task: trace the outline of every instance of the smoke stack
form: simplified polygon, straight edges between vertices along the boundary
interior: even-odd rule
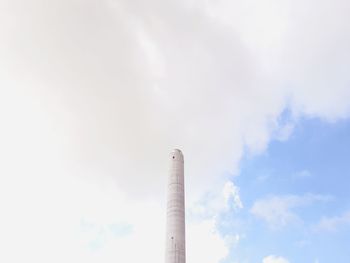
[[[170,155],[170,168],[168,182],[167,197],[167,201],[166,244],[166,248],[165,263],[186,263],[185,229],[185,206],[184,183],[184,160],[182,152],[175,148]]]

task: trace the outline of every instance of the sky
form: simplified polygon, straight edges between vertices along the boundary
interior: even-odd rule
[[[243,1],[153,0],[147,1],[97,0],[0,0],[0,234],[0,262],[116,262],[133,263],[144,261],[159,263],[164,262],[166,180],[168,172],[168,154],[174,148],[180,148],[185,155],[187,242],[187,263],[316,263],[331,262],[346,263],[349,257],[350,206],[348,190],[350,169],[347,158],[350,147],[350,73],[350,4],[343,0],[253,0]]]

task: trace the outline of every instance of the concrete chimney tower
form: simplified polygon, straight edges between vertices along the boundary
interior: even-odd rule
[[[182,152],[175,148],[170,155],[170,169],[168,181],[167,197],[167,201],[166,244],[165,263],[185,263],[186,261],[185,229],[185,206],[184,183],[184,160]]]

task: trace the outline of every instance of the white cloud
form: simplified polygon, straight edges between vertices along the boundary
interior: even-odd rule
[[[286,259],[285,258],[273,255],[271,255],[266,257],[265,257],[262,262],[265,263],[288,263],[290,262]]]
[[[239,192],[239,188],[231,181],[227,181],[222,187],[221,191],[215,191],[206,192],[202,197],[202,198],[191,204],[189,208],[190,216],[194,218],[206,219],[209,218],[214,218],[223,213],[228,213],[233,211],[237,211],[243,208],[243,204],[240,198]]]
[[[285,141],[289,138],[292,133],[294,129],[294,124],[290,123],[288,123],[286,124],[281,126],[277,129],[277,133],[276,138],[280,140],[281,141]]]
[[[346,14],[350,4],[344,0],[337,0],[331,3],[327,0],[317,1],[298,1],[285,0],[281,1],[271,0],[267,2],[257,1],[236,1],[222,0],[209,2],[208,12],[239,32],[244,41],[255,53],[262,63],[264,72],[271,75],[276,81],[287,82],[289,95],[292,103],[295,107],[296,113],[305,113],[312,116],[316,116],[331,120],[348,116],[349,112],[349,104],[345,101],[350,91],[348,87],[350,78],[345,74],[350,55],[349,42],[349,18]]]
[[[225,214],[235,212],[244,207],[240,199],[239,188],[231,181],[227,181],[220,191],[207,192],[200,200],[194,203],[189,206],[187,215],[188,229],[187,233],[188,241],[188,262],[219,262],[227,257],[229,253],[229,250],[236,246],[240,240],[240,234],[223,234],[219,232],[218,224],[221,224],[220,217]],[[210,251],[203,252],[203,247],[211,247]]]
[[[1,204],[4,214],[1,218],[0,230],[3,234],[0,243],[4,250],[0,257],[1,261],[14,262],[20,262],[27,258],[33,259],[37,262],[55,262],[84,260],[89,263],[104,262],[108,263],[122,260],[127,263],[139,262],[146,258],[159,263],[163,262],[165,230],[164,219],[164,203],[151,200],[131,200],[121,193],[112,180],[99,181],[95,180],[88,181],[84,180],[77,181],[72,177],[70,182],[66,178],[52,182],[57,186],[48,189],[38,189],[33,193],[33,184],[26,184],[17,191],[12,187],[6,192],[1,187]],[[221,236],[216,227],[215,215],[210,217],[188,222],[187,229],[187,250],[189,262],[218,262],[228,254],[228,242],[225,236]],[[203,247],[211,247],[210,251],[203,253]],[[138,253],[129,253],[133,248]],[[22,253],[16,253],[20,249]],[[45,184],[45,188],[49,186]]]
[[[283,227],[291,223],[302,222],[298,215],[292,210],[299,207],[307,206],[319,201],[325,202],[331,200],[331,197],[322,195],[307,194],[302,196],[293,195],[277,196],[270,196],[257,200],[253,205],[250,211],[255,216],[260,219],[264,220],[270,227],[275,228]]]
[[[339,216],[329,217],[323,217],[318,224],[313,227],[314,230],[317,231],[325,231],[334,232],[339,230],[339,228],[350,225],[350,212],[347,212]]]
[[[228,181],[224,186],[223,193],[226,203],[228,206],[232,205],[234,209],[242,209],[243,207],[242,201],[241,201],[239,193],[239,189],[232,181]]]
[[[86,1],[0,0],[0,146],[0,188],[2,215],[0,220],[2,252],[0,261],[11,262],[33,261],[38,262],[137,262],[141,259],[161,263],[164,218],[163,214],[168,151],[175,146],[183,149],[186,161],[187,199],[190,206],[208,192],[215,197],[227,179],[222,174],[228,171],[235,175],[244,148],[254,153],[263,151],[272,138],[287,139],[294,124],[280,124],[279,115],[289,106],[295,120],[301,113],[333,120],[349,116],[349,73],[349,54],[347,1],[336,0],[329,9],[327,2],[271,1],[268,5],[260,1],[216,1],[205,4],[201,1]],[[116,238],[103,231],[111,225],[125,223],[133,228],[127,236]],[[216,241],[219,247],[211,258],[215,261],[227,254],[217,233],[203,226],[209,234],[202,235]],[[236,208],[242,206],[235,187],[228,185],[227,192]],[[96,231],[80,233],[82,218],[95,225]],[[96,239],[103,240],[104,246],[92,252],[85,247]],[[282,205],[282,221],[294,215]],[[129,255],[130,247],[137,247],[140,252]],[[97,234],[102,229],[102,237]]]
[[[223,259],[228,255],[229,249],[226,242],[218,232],[215,225],[215,220],[205,220],[193,225],[189,223],[187,234],[187,245],[188,243],[187,258],[188,262],[201,262],[205,263],[218,262]],[[204,249],[209,248],[211,249]]]

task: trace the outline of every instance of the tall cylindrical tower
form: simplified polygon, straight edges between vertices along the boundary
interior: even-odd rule
[[[184,183],[184,160],[182,152],[175,148],[170,155],[170,169],[168,181],[167,210],[166,237],[166,248],[165,263],[185,263],[186,261],[185,230],[185,206]]]

